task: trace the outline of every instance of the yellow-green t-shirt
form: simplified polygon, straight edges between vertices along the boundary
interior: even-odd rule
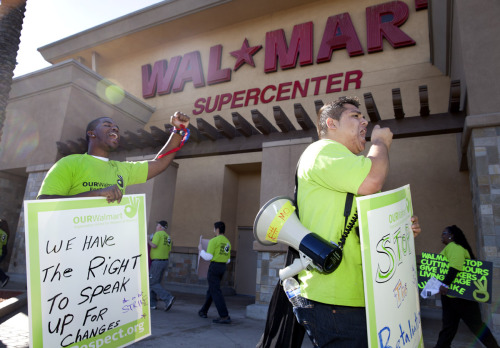
[[[157,259],[168,259],[172,246],[172,241],[169,235],[163,230],[158,230],[154,235],[152,241],[157,247],[155,248],[151,248],[150,252],[150,256],[152,260]]]
[[[298,204],[300,221],[308,230],[317,234],[328,241],[339,243],[345,225],[344,211],[346,198],[348,191],[355,195],[371,169],[371,162],[367,157],[355,155],[343,145],[331,140],[323,139],[312,144],[305,150],[300,159],[298,170]],[[323,303],[359,307],[364,307],[364,292],[360,240],[357,231],[357,221],[347,238],[343,250],[343,257],[340,265],[332,274],[324,274],[316,270],[308,271],[302,271],[299,275],[303,297]],[[357,210],[354,199],[349,222]]]
[[[225,236],[221,234],[211,239],[208,244],[207,249],[207,253],[213,254],[212,262],[226,263],[230,257],[231,245],[229,241]]]
[[[453,267],[459,271],[462,271],[465,263],[465,259],[470,259],[470,254],[468,250],[459,245],[454,242],[449,242],[445,247],[440,253],[446,257],[449,262],[449,267]],[[454,296],[446,295],[446,296],[451,298],[455,298]]]
[[[64,157],[54,164],[47,174],[42,184],[38,195],[54,195],[69,196],[88,191],[96,190],[117,184],[124,195],[126,186],[146,182],[148,173],[148,161],[143,161],[135,162],[105,161],[86,154],[78,154]]]
[[[440,253],[446,257],[449,262],[449,267],[453,267],[459,271],[462,271],[465,263],[465,259],[470,259],[470,254],[468,250],[459,245],[454,242],[449,242],[445,247]]]

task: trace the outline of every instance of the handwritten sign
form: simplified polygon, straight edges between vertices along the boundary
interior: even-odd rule
[[[356,197],[358,209],[362,254],[367,326],[370,347],[423,347],[423,340],[421,324],[414,241],[411,226],[411,217],[413,213],[409,184],[398,189],[368,196]]]
[[[466,259],[463,271],[459,272],[457,276],[449,288],[448,295],[453,296],[485,303],[491,303],[493,265],[491,262],[478,260]],[[449,263],[444,255],[423,252],[418,275],[418,282],[420,290],[424,288],[429,278],[434,277],[440,281],[444,280],[449,268]]]
[[[144,194],[124,196],[120,204],[108,204],[105,198],[87,198],[28,201],[24,202],[27,259],[30,330],[30,347],[69,347],[78,348],[123,347],[150,335],[149,288]]]

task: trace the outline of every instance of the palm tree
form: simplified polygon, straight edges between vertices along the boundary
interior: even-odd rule
[[[0,0],[0,140],[1,142],[2,130],[6,115],[6,109],[12,82],[13,75],[16,63],[17,52],[19,47],[21,32],[26,6],[26,0]]]

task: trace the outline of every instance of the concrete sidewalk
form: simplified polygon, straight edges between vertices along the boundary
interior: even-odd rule
[[[166,312],[159,310],[153,311],[151,319],[152,327],[152,335],[130,346],[133,347],[150,348],[169,347],[195,347],[199,348],[208,347],[221,347],[228,348],[232,347],[253,348],[259,340],[265,325],[264,320],[249,319],[246,315],[246,307],[254,302],[254,297],[234,295],[225,297],[232,321],[230,325],[213,324],[211,320],[217,317],[217,313],[213,304],[206,319],[200,318],[197,313],[204,301],[204,295],[199,293],[193,293],[192,289],[182,290],[178,288],[171,292],[176,296],[176,300],[170,311]],[[24,348],[29,347],[29,324],[26,301],[22,305],[12,306],[12,312],[0,318],[0,347],[15,348]],[[441,312],[422,308],[422,325],[425,347],[433,347],[437,339],[438,333],[441,327]],[[483,347],[475,339],[466,326],[461,324],[459,332],[453,342],[453,348],[476,348]],[[11,275],[11,280],[5,289],[18,290],[26,290],[26,283],[22,276]],[[313,347],[307,336],[302,347],[306,348]]]

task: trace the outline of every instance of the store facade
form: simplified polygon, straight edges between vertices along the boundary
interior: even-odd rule
[[[0,151],[0,184],[7,199],[0,203],[12,227],[10,272],[25,272],[22,199],[34,199],[47,169],[62,156],[85,151],[84,132],[87,122],[102,115],[111,116],[120,126],[123,139],[117,160],[151,159],[168,136],[168,119],[177,109],[191,115],[192,137],[166,173],[145,184],[132,187],[127,193],[146,193],[150,231],[158,219],[168,219],[174,244],[168,283],[204,288],[196,273],[198,238],[211,238],[213,221],[224,220],[233,249],[232,263],[224,285],[237,293],[255,296],[255,306],[249,309],[249,315],[262,318],[284,260],[284,247],[264,247],[254,241],[251,227],[260,206],[274,196],[293,194],[295,164],[304,148],[318,137],[314,129],[316,110],[324,103],[343,95],[356,95],[361,99],[363,112],[373,123],[391,127],[396,137],[390,150],[391,169],[384,191],[410,183],[415,213],[420,217],[423,233],[416,241],[416,253],[441,251],[440,234],[445,226],[455,224],[462,228],[481,259],[494,262],[494,294],[500,292],[500,205],[497,198],[500,167],[498,136],[500,121],[499,85],[495,78],[500,69],[492,57],[500,55],[498,42],[500,6],[494,0],[482,0],[484,6],[473,6],[467,0],[443,1],[410,0],[385,2],[380,0],[346,1],[177,0],[163,2],[38,49],[52,67],[14,79]],[[499,306],[485,306],[485,315],[491,316],[496,333],[500,328]]]

